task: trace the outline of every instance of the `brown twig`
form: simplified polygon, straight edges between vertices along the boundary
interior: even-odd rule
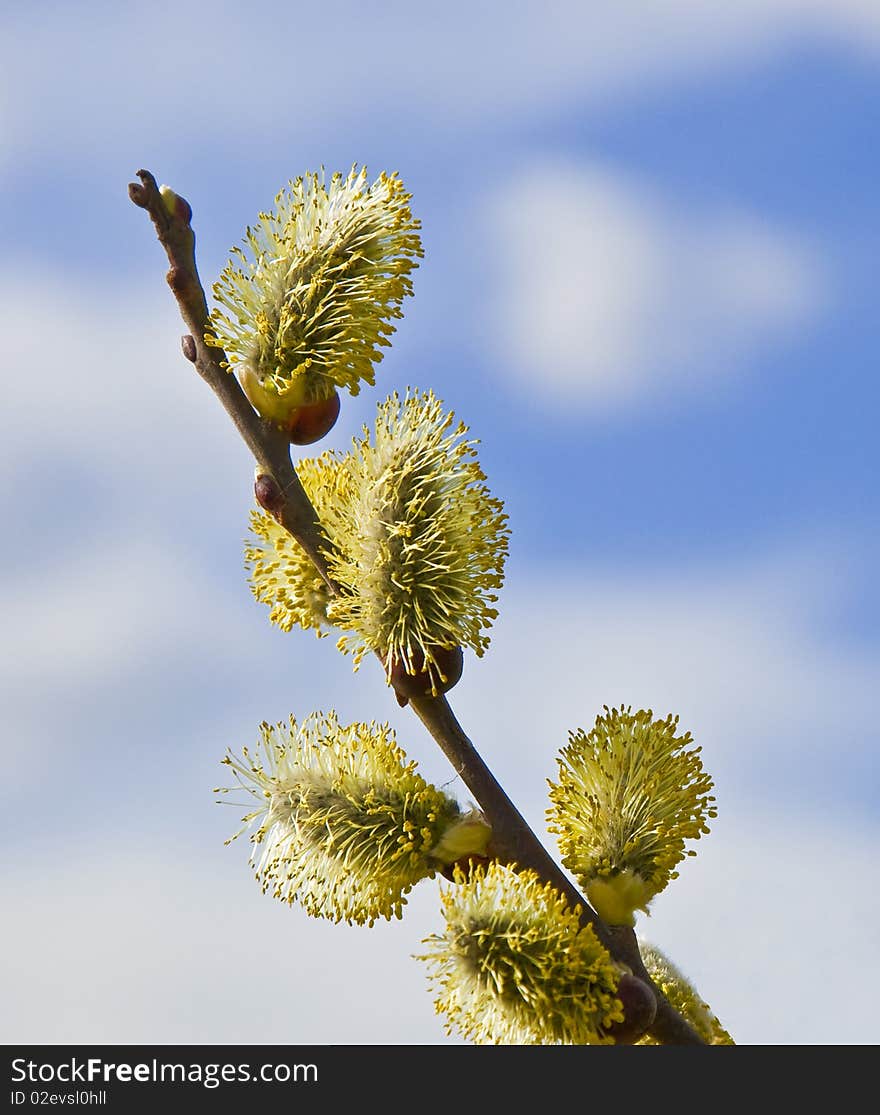
[[[273,514],[308,554],[332,591],[336,590],[323,552],[328,545],[317,516],[291,462],[289,438],[256,413],[233,375],[229,372],[223,351],[204,342],[210,328],[207,300],[197,271],[190,205],[171,191],[162,193],[150,171],[138,170],[139,182],[129,184],[130,199],[149,213],[171,266],[166,277],[189,333],[181,339],[184,354],[218,398],[256,460],[258,472],[269,479]],[[650,1033],[663,1044],[706,1044],[671,1006],[644,969],[633,930],[606,926],[547,852],[490,771],[459,724],[445,696],[410,698],[409,704],[445,754],[482,809],[492,829],[492,853],[497,859],[534,872],[557,888],[580,913],[582,922],[591,926],[613,956],[651,986],[656,994],[659,1009]]]

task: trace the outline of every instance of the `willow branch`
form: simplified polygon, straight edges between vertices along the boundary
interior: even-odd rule
[[[182,198],[170,193],[166,201],[150,171],[138,170],[139,183],[129,184],[129,195],[134,204],[148,211],[170,264],[166,277],[189,333],[182,338],[183,353],[217,397],[255,459],[259,472],[267,481],[272,514],[308,554],[331,591],[336,591],[324,554],[328,544],[315,511],[291,463],[289,438],[255,412],[225,361],[223,350],[205,343],[205,337],[210,331],[209,310],[197,269],[190,207]],[[530,869],[561,892],[617,960],[624,963],[654,990],[659,1005],[650,1033],[663,1044],[705,1044],[689,1024],[671,1007],[644,968],[633,931],[607,927],[548,853],[490,771],[459,724],[445,696],[410,698],[409,703],[478,803],[492,829],[491,851],[494,857],[522,869]]]

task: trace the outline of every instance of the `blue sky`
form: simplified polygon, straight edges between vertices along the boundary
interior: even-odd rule
[[[4,221],[0,300],[9,373],[2,422],[3,726],[8,849],[2,880],[12,920],[6,1041],[444,1042],[414,951],[440,921],[434,884],[417,887],[403,922],[360,931],[321,924],[263,898],[247,872],[245,847],[223,848],[236,816],[211,803],[224,749],[251,742],[259,722],[334,706],[343,718],[388,718],[425,775],[446,783],[452,774],[414,719],[398,709],[373,670],[354,675],[328,641],[274,631],[246,588],[241,564],[253,467],[224,414],[179,354],[181,323],[163,281],[165,258],[125,187],[143,165],[192,202],[201,274],[208,286],[248,224],[289,178],[313,168],[399,170],[423,225],[425,256],[375,389],[348,400],[326,445],[343,448],[389,390],[431,386],[481,440],[481,462],[512,521],[511,557],[493,644],[484,660],[469,659],[453,702],[468,732],[544,840],[545,785],[567,733],[618,702],[679,713],[717,781],[720,814],[712,832],[638,929],[692,976],[737,1039],[748,1044],[876,1041],[876,1024],[837,987],[818,1011],[811,974],[824,949],[830,972],[876,948],[877,761],[878,563],[876,258],[880,247],[880,16],[874,0],[747,0],[730,13],[702,0],[636,3],[447,4],[433,12],[401,4],[335,5],[332,21],[311,6],[265,4],[258,20],[227,4],[33,6],[0,16],[0,184]]]

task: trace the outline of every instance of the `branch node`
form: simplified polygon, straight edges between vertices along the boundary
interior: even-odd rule
[[[172,291],[177,295],[181,294],[186,290],[188,283],[188,276],[183,268],[173,267],[167,272],[166,279],[168,284]]]

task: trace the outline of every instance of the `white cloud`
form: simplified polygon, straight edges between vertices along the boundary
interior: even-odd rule
[[[2,1031],[7,1042],[33,1043],[426,1044],[445,1040],[427,991],[426,970],[415,959],[422,937],[441,928],[436,898],[430,883],[414,892],[405,920],[366,929],[318,921],[261,895],[247,864],[248,847],[182,840],[174,847],[147,840],[141,845],[127,833],[120,849],[84,849],[73,841],[60,861],[54,854],[4,871],[6,906],[2,975],[5,1003]]]
[[[73,456],[99,474],[107,490],[128,489],[132,506],[153,477],[183,474],[183,486],[195,474],[228,480],[244,452],[229,435],[228,421],[180,350],[180,336],[186,331],[171,296],[162,282],[161,261],[157,250],[157,269],[149,285],[87,286],[73,273],[40,274],[26,267],[0,272],[0,322],[8,371],[4,383],[4,406],[0,414],[1,496],[27,496],[30,471]],[[59,470],[57,494],[62,497],[68,473]]]
[[[200,134],[208,137],[215,152],[250,138],[261,144],[276,136],[319,136],[328,128],[361,130],[365,110],[392,127],[468,127],[509,117],[539,114],[569,98],[588,105],[747,64],[802,42],[830,42],[850,52],[873,57],[880,48],[880,17],[874,0],[751,0],[724,7],[710,0],[630,0],[613,5],[555,0],[540,5],[500,3],[473,5],[456,0],[435,10],[394,2],[367,8],[354,2],[337,4],[332,22],[320,8],[279,5],[258,18],[231,3],[153,4],[148,12],[132,5],[55,6],[49,19],[42,5],[7,10],[2,37],[0,105],[5,104],[2,134],[9,163],[86,149],[94,161],[112,152],[150,159],[157,146],[189,147]]]
[[[819,261],[795,238],[745,213],[693,213],[661,200],[622,175],[601,167],[548,164],[528,168],[485,204],[493,243],[489,254],[498,260],[496,295],[488,310],[493,320],[499,373],[513,380],[534,405],[556,406],[560,400],[579,409],[603,412],[643,405],[667,405],[681,396],[716,391],[720,383],[747,368],[749,356],[761,347],[787,337],[821,308],[827,295]]]
[[[212,609],[213,598],[204,574],[194,566],[191,555],[176,554],[170,546],[121,529],[115,534],[94,537],[51,562],[44,558],[3,583],[0,600],[4,623],[0,639],[5,678],[13,688],[42,685],[51,677],[54,686],[73,691],[84,686],[109,685],[134,664],[183,652],[195,653],[207,641],[220,648],[232,642],[239,616],[231,600],[220,615]]]

